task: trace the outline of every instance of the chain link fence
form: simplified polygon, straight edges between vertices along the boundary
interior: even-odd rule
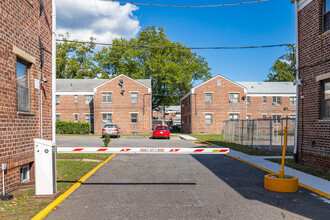
[[[275,152],[282,150],[284,139],[284,127],[287,126],[288,128],[287,141],[287,152],[293,152],[294,146],[295,122],[295,118],[278,118],[274,119],[268,118],[270,119],[257,119],[235,120],[228,120],[223,122],[223,140],[226,141],[243,145],[256,149],[271,151]]]

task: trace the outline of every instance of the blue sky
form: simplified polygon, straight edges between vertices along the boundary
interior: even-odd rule
[[[135,5],[130,5],[92,0],[84,6],[84,10],[80,8],[74,13],[67,4],[71,2],[73,6],[79,1],[82,6],[87,0],[58,0],[57,12],[61,18],[76,18],[76,22],[69,23],[72,27],[68,29],[68,22],[58,19],[58,30],[73,33],[73,37],[83,40],[79,37],[91,34],[97,37],[97,42],[108,42],[114,37],[124,37],[128,38],[135,37],[143,27],[154,25],[164,27],[168,38],[173,41],[179,41],[188,46],[238,46],[261,45],[289,43],[295,43],[295,24],[294,5],[288,0],[273,0],[258,3],[241,5],[210,8],[181,8]],[[235,81],[261,81],[265,80],[274,61],[285,52],[285,47],[281,48],[252,49],[238,50],[195,50],[199,55],[204,56],[212,69],[211,72],[213,76],[220,74]],[[250,0],[182,0],[178,1],[170,0],[138,0],[142,2],[183,5],[205,5],[230,3]],[[81,18],[85,15],[80,13],[90,14],[89,21],[95,20],[94,25],[84,32],[81,26]],[[100,9],[90,12],[91,4],[100,5]],[[92,30],[97,25],[104,33],[100,34],[99,30]],[[103,21],[99,18],[103,16],[109,20]],[[63,7],[67,10],[65,15]],[[105,9],[105,4],[109,8]]]

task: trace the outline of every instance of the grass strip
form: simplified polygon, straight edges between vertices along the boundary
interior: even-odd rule
[[[32,199],[28,197],[34,195],[35,191],[34,189],[29,189],[27,190],[19,190],[12,192],[14,196],[13,200],[7,201],[0,201],[0,220],[9,219],[16,219],[21,220],[30,219],[45,208],[49,204],[54,200],[48,199]],[[56,162],[57,174],[57,190],[64,192],[87,173],[99,164],[99,162],[84,161],[64,160],[59,160]],[[62,159],[93,159],[104,160],[111,156],[110,154],[57,154],[57,158]]]
[[[307,173],[324,179],[330,181],[330,173],[327,173],[323,170],[300,164],[295,164],[295,163],[293,159],[285,159],[285,166],[301,171]],[[280,164],[281,164],[281,159],[277,159],[271,158],[269,159],[266,160]]]
[[[204,141],[209,142],[213,144],[232,149],[249,155],[260,156],[280,156],[283,154],[280,152],[276,152],[262,151],[257,149],[253,149],[246,146],[233,143],[225,142],[223,140],[223,136],[220,134],[205,134],[207,135],[199,134],[190,134],[190,136],[197,138]]]

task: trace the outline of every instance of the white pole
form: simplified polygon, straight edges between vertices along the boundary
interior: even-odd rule
[[[5,195],[5,172],[3,168],[2,171],[2,176],[3,182],[2,180],[3,191],[3,195]]]
[[[52,0],[52,140],[54,146],[56,142],[56,0]]]
[[[298,3],[296,0],[295,5],[295,10],[296,28],[296,78],[297,82],[299,81],[299,57],[298,50],[299,52],[299,47],[298,45],[299,41],[298,36],[299,38],[298,31]],[[294,154],[298,153],[297,152],[298,138],[298,116],[299,112],[298,110],[299,104],[298,106],[299,100],[299,83],[297,83],[296,84],[296,112],[295,125],[294,144]]]

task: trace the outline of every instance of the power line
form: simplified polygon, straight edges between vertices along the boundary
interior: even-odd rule
[[[70,40],[66,40],[56,39],[56,41],[61,42],[67,42],[78,43],[87,44],[91,43],[97,45],[109,46],[128,47],[135,48],[164,49],[183,49],[202,50],[213,50],[211,49],[218,50],[238,49],[248,49],[267,48],[277,47],[292,46],[296,44],[282,44],[268,45],[264,45],[244,46],[237,46],[225,47],[221,46],[209,47],[188,47],[168,46],[160,46],[140,45],[134,45],[114,44],[107,43],[91,42],[80,41]]]
[[[158,6],[172,7],[187,8],[201,8],[212,7],[216,7],[229,6],[246,4],[263,2],[270,1],[268,0],[257,0],[245,2],[230,3],[214,5],[195,5],[197,6],[191,5],[178,5],[160,4],[152,3],[134,2],[130,1],[112,0],[102,0],[100,1],[116,2],[121,3],[125,3],[141,5]]]

